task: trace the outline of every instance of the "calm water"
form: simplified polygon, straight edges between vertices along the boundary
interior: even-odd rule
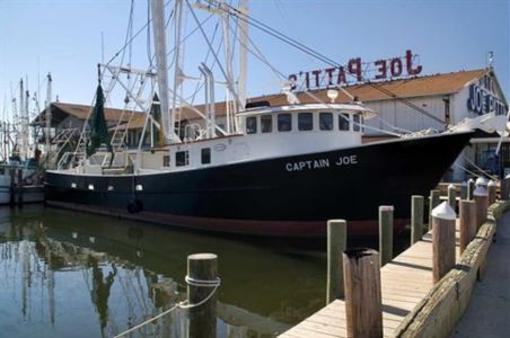
[[[218,254],[222,284],[219,290],[219,314],[218,323],[219,337],[272,337],[316,311],[324,304],[325,294],[326,262],[323,248],[305,249],[301,245],[278,242],[257,242],[172,230],[167,228],[81,213],[36,207],[13,210],[0,207],[0,337],[110,337],[170,307],[185,297],[186,255],[197,252],[213,252]],[[131,337],[186,337],[186,312],[179,310],[140,330]]]

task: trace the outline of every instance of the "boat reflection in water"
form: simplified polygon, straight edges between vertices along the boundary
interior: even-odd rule
[[[11,212],[6,208],[0,210],[0,326],[3,335],[14,337],[111,337],[169,308],[186,297],[184,278],[186,271],[186,255],[197,252],[213,252],[218,254],[220,274],[223,282],[219,290],[218,319],[218,337],[274,337],[323,306],[325,286],[325,259],[322,253],[288,251],[281,247],[255,245],[241,241],[167,229],[96,216],[43,208]],[[178,310],[139,330],[131,337],[187,337],[186,311]]]

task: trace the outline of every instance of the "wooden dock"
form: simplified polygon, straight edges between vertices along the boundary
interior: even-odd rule
[[[383,337],[392,337],[394,331],[404,319],[427,295],[433,289],[432,264],[432,245],[431,232],[423,236],[422,240],[417,242],[381,268],[381,291],[383,310]],[[345,305],[344,300],[336,300],[278,337],[285,338],[296,338],[313,337],[320,338],[347,337]],[[457,219],[456,240],[456,259],[459,260],[459,225]]]

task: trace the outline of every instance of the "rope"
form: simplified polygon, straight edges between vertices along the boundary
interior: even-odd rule
[[[464,160],[469,164],[471,165],[476,169],[482,173],[482,174],[495,181],[499,181],[499,179],[495,176],[490,175],[489,173],[478,166],[473,162],[470,160],[465,156],[463,156]]]
[[[215,280],[208,280],[196,279],[186,275],[185,278],[186,283],[191,286],[212,288],[211,292],[207,295],[204,299],[197,303],[191,304],[188,303],[188,300],[182,301],[176,304],[170,308],[147,320],[141,323],[136,325],[129,329],[112,338],[120,338],[136,330],[161,318],[177,309],[187,310],[198,307],[204,304],[212,298],[221,284],[221,280],[218,276]]]

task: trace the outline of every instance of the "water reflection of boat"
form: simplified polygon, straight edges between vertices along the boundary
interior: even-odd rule
[[[232,337],[240,337],[258,335],[271,336],[288,328],[296,319],[289,318],[287,314],[297,310],[285,305],[288,300],[282,300],[281,309],[267,309],[272,307],[261,304],[260,294],[277,299],[291,299],[289,295],[262,285],[258,282],[252,285],[254,278],[248,278],[246,272],[257,273],[254,268],[277,271],[282,270],[276,260],[264,255],[263,261],[258,261],[259,249],[224,240],[204,246],[206,238],[184,233],[171,233],[159,228],[141,228],[136,224],[125,225],[96,217],[74,217],[72,226],[68,224],[70,213],[64,212],[45,213],[41,223],[30,218],[16,216],[10,228],[6,229],[10,251],[26,250],[22,265],[29,263],[25,271],[40,270],[45,272],[42,284],[34,283],[37,272],[23,278],[28,281],[23,285],[24,294],[38,294],[38,287],[43,287],[48,295],[49,321],[58,325],[58,302],[54,298],[58,293],[63,274],[67,273],[82,280],[75,292],[83,295],[85,285],[88,302],[93,304],[98,326],[102,336],[118,333],[127,327],[170,306],[184,297],[184,286],[176,282],[184,279],[185,255],[199,248],[215,248],[220,252],[222,272],[225,282],[221,289],[219,309],[220,330]],[[182,328],[179,322],[185,314],[180,313],[169,317],[151,332],[174,332],[176,337]],[[239,265],[239,261],[228,259],[234,250],[242,258],[252,257],[253,261],[246,260],[247,268]],[[248,296],[246,290],[257,290],[256,295]],[[292,258],[280,257],[279,261],[292,261]],[[122,296],[124,305],[124,311],[119,303]],[[274,272],[274,278],[283,278],[278,273]],[[76,302],[84,302],[77,295]],[[120,318],[119,312],[126,316]],[[289,275],[288,280],[296,276]]]

